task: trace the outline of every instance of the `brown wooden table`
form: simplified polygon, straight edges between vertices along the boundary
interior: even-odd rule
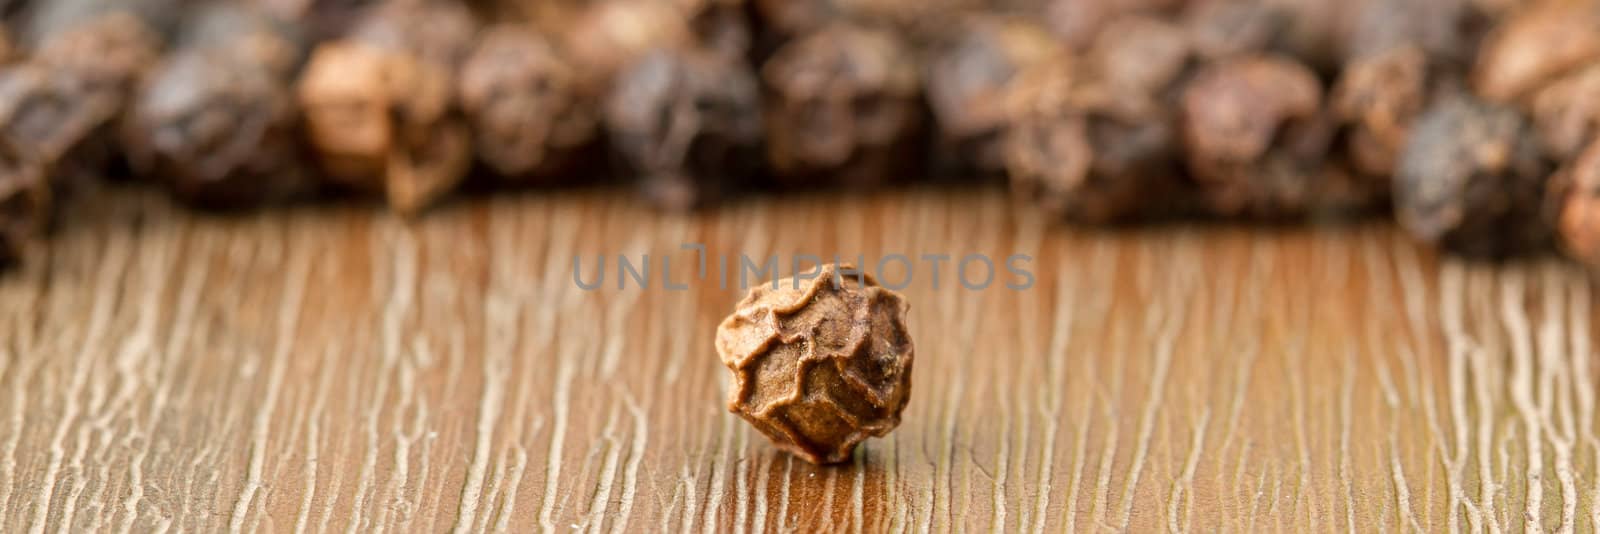
[[[613,191],[532,194],[460,201],[411,224],[370,206],[308,207],[237,217],[194,215],[146,194],[118,193],[87,202],[44,259],[0,281],[0,531],[557,531],[830,531],[1293,530],[1594,529],[1600,522],[1600,442],[1596,424],[1593,289],[1581,270],[1553,259],[1499,266],[1440,260],[1384,224],[1306,228],[1171,227],[1101,231],[1054,227],[1012,208],[1002,192],[928,190],[850,198],[834,195],[748,201],[698,217],[657,214]],[[1037,281],[1030,290],[970,290],[916,280],[907,290],[917,351],[912,402],[895,434],[867,442],[850,465],[818,467],[786,457],[725,408],[726,375],[711,347],[715,326],[742,294],[697,280],[687,291],[608,287],[584,292],[572,280],[572,258],[668,256],[679,282],[696,271],[695,242],[716,255],[1029,254]]]

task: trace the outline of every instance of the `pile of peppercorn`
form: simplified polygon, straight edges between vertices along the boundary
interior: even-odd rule
[[[1064,220],[1103,223],[1183,217],[1280,220],[1393,211],[1410,234],[1458,253],[1499,257],[1557,246],[1582,260],[1600,262],[1600,0],[0,0],[0,264],[15,261],[53,222],[74,217],[51,209],[86,180],[132,174],[199,208],[247,209],[337,192],[373,195],[405,214],[419,213],[472,181],[507,186],[573,184],[608,176],[635,182],[647,199],[666,209],[692,209],[745,191],[872,187],[915,180],[1008,182],[1018,198]]]

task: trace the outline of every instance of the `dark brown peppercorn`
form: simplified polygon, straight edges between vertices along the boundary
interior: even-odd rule
[[[1401,224],[1415,237],[1459,253],[1480,256],[1502,256],[1535,250],[1548,245],[1553,217],[1545,205],[1546,180],[1550,170],[1541,157],[1530,127],[1519,113],[1460,94],[1437,101],[1418,119],[1395,176],[1395,202]]]
[[[414,213],[427,207],[455,189],[465,176],[471,161],[469,133],[458,113],[455,94],[457,69],[468,55],[476,29],[471,13],[458,3],[441,1],[412,2],[391,1],[367,15],[346,39],[325,43],[315,50],[297,87],[299,101],[304,108],[309,138],[330,178],[357,189],[384,193],[392,207],[403,213]]]
[[[915,159],[914,143],[923,123],[919,78],[911,50],[893,34],[840,22],[785,45],[761,69],[766,89],[768,160],[777,174],[790,184],[838,183],[852,185],[873,185],[897,179],[896,173],[907,170],[906,163]]]
[[[646,198],[662,208],[680,210],[703,206],[723,196],[730,187],[751,181],[761,158],[762,133],[759,86],[748,65],[711,51],[657,49],[620,74],[605,107],[605,123],[623,175],[638,179]]]
[[[151,75],[133,104],[123,137],[135,170],[166,183],[179,198],[204,207],[237,208],[278,201],[309,192],[313,183],[310,166],[299,142],[298,115],[290,84],[303,56],[303,39],[291,26],[260,11],[237,5],[221,4],[202,11],[188,25],[175,50]]]
[[[815,464],[846,462],[857,444],[869,437],[885,436],[897,426],[909,398],[915,349],[905,323],[909,306],[899,294],[879,286],[870,276],[852,274],[849,266],[825,265],[815,280],[788,278],[777,281],[777,289],[764,285],[755,287],[718,329],[716,343],[719,356],[732,373],[734,383],[728,402],[729,409],[747,420],[780,448]]]
[[[598,119],[592,100],[581,95],[577,70],[563,59],[545,38],[527,25],[505,24],[488,29],[462,69],[459,90],[462,110],[472,128],[475,148],[479,158],[497,174],[508,179],[549,181],[570,165],[571,159],[598,138]]]
[[[1011,79],[1029,66],[1056,56],[1061,48],[1057,40],[1041,26],[1023,18],[983,14],[966,17],[953,29],[949,40],[936,48],[929,63],[925,90],[937,124],[939,170],[965,179],[984,178],[997,175],[1004,170],[1001,141],[1005,121],[1003,98]]]

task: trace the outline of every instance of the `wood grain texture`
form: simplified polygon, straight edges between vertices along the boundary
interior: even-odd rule
[[[704,216],[662,216],[608,192],[555,193],[463,201],[411,223],[366,207],[310,207],[240,218],[193,215],[141,194],[117,193],[77,206],[92,220],[68,229],[42,260],[0,282],[0,531],[622,532],[643,531],[1272,531],[1595,530],[1600,524],[1600,434],[1596,433],[1593,288],[1580,269],[1552,260],[1490,266],[1439,259],[1384,225],[1295,229],[1173,227],[1099,231],[1052,227],[1012,209],[1000,192],[914,191],[853,198],[822,196],[750,201]],[[1038,281],[1032,289],[971,291],[918,279],[906,290],[918,349],[912,401],[898,432],[860,448],[852,464],[823,469],[784,456],[723,407],[728,379],[711,347],[715,326],[742,294],[698,281],[688,291],[577,288],[571,276],[573,256],[670,257],[676,281],[696,271],[696,256],[677,247],[697,241],[715,255],[1030,254]]]

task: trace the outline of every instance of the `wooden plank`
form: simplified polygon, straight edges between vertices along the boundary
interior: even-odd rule
[[[1103,230],[1052,227],[1012,207],[1000,192],[920,190],[855,197],[828,195],[749,200],[711,214],[660,215],[612,192],[569,192],[467,200],[412,223],[364,206],[318,206],[234,217],[189,214],[143,194],[115,193],[76,208],[90,220],[65,230],[45,260],[0,281],[0,532],[212,530],[329,531],[831,531],[1292,530],[1594,529],[1600,525],[1600,440],[1596,440],[1593,287],[1580,269],[1552,259],[1493,266],[1438,259],[1383,224],[1312,228],[1174,227]],[[743,294],[717,284],[717,257],[792,255],[880,258],[893,254],[1029,254],[1036,283],[1027,290],[961,288],[947,262],[935,290],[927,262],[916,261],[907,295],[918,349],[912,401],[899,431],[865,445],[849,465],[819,468],[782,455],[723,407],[728,380],[711,347],[715,326]],[[616,287],[615,258],[647,255],[689,289]],[[590,281],[598,255],[610,260],[605,287],[585,292],[572,279],[575,255]],[[705,244],[709,278],[697,281],[698,260],[688,243]]]

